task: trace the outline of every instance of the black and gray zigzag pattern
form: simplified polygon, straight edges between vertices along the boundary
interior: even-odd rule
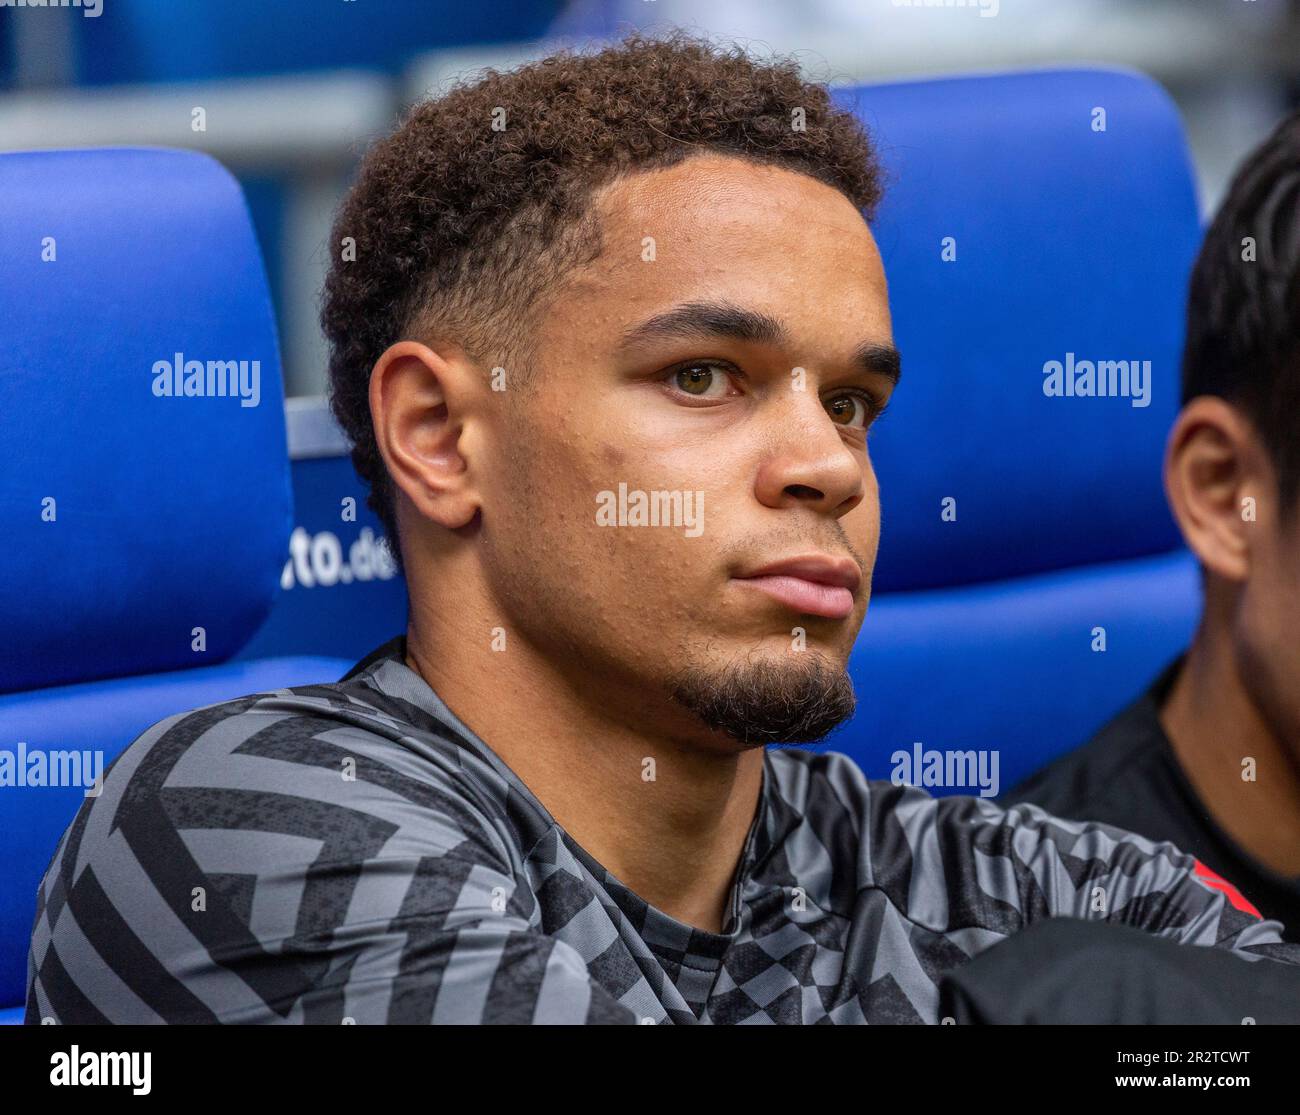
[[[1104,826],[1061,821],[1025,804],[1006,811],[978,798],[933,799],[920,790],[868,781],[844,755],[768,750],[763,799],[740,866],[726,932],[713,934],[684,924],[647,905],[572,841],[515,775],[404,663],[396,640],[341,682],[259,694],[173,717],[146,731],[109,769],[101,796],[86,801],[59,846],[41,886],[30,954],[27,1019],[101,1023],[279,1022],[312,1023],[840,1023],[937,1021],[939,977],[1037,918],[1065,915],[1108,918],[1184,942],[1294,960],[1271,923],[1240,913],[1193,875],[1190,856]]]

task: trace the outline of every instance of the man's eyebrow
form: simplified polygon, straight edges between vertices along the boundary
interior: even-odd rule
[[[860,347],[853,356],[855,364],[868,373],[882,376],[888,379],[896,386],[901,376],[901,357],[899,352],[892,344],[868,343]]]
[[[650,339],[681,337],[696,337],[702,339],[713,337],[727,337],[738,340],[763,343],[781,343],[786,337],[785,331],[777,320],[763,313],[723,302],[690,302],[652,317],[625,332],[620,344],[623,349]]]
[[[618,347],[625,349],[652,339],[677,338],[707,339],[721,337],[756,343],[781,344],[787,340],[787,333],[779,321],[767,314],[724,302],[690,302],[654,316],[625,331]],[[901,359],[898,350],[890,344],[868,342],[858,348],[853,355],[853,365],[869,374],[880,375],[897,384],[901,371]]]

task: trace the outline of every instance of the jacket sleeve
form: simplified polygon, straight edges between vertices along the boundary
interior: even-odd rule
[[[1243,951],[1300,965],[1300,947],[1283,943],[1281,923],[1264,919],[1233,885],[1169,842],[1157,842],[1102,823],[1066,822],[1027,802],[1009,809],[1000,822],[1013,830],[1023,829],[1039,836],[1026,860],[1033,875],[1049,881],[1045,889],[1054,915],[1107,921],[1138,928],[1179,943]],[[1063,873],[1057,865],[1074,868]]]
[[[871,882],[885,890],[900,909],[938,931],[972,928],[1005,937],[1046,919],[1064,917],[1129,926],[1175,942],[1235,951],[1244,956],[1300,965],[1300,946],[1283,943],[1280,923],[1262,918],[1234,888],[1170,842],[1156,842],[1098,822],[1064,821],[1027,802],[1007,809],[985,799],[961,796],[936,799],[916,788],[873,783],[868,868]]]

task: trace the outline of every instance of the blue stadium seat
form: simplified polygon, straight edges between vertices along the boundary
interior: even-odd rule
[[[838,90],[836,101],[858,113],[879,144],[890,181],[873,229],[883,257],[904,375],[889,411],[870,441],[881,492],[882,534],[871,607],[850,662],[860,711],[829,743],[850,754],[874,777],[891,776],[895,751],[997,750],[1002,789],[1082,741],[1140,690],[1191,635],[1199,607],[1198,579],[1166,507],[1161,478],[1162,447],[1177,409],[1186,281],[1201,233],[1187,149],[1175,107],[1155,82],[1127,71],[1078,69],[895,83]],[[1083,375],[1082,361],[1151,361],[1147,395],[1130,379],[1128,396],[1046,395],[1052,361]]]
[[[338,679],[352,659],[290,656],[231,663],[269,613],[283,569],[292,513],[276,335],[262,265],[241,191],[227,172],[203,154],[159,150],[116,149],[0,155],[0,192],[5,198],[6,235],[0,243],[0,300],[7,308],[6,344],[0,350],[0,513],[7,533],[0,558],[0,859],[6,866],[0,894],[0,1009],[12,1020],[25,995],[25,956],[35,909],[35,888],[94,773],[150,724],[180,711],[263,690]],[[176,386],[175,366],[181,369],[181,397],[162,393]]]

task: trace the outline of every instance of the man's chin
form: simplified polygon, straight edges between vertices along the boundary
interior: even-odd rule
[[[709,728],[720,731],[748,747],[776,743],[809,743],[818,741],[854,714],[856,703],[852,683],[845,669],[812,652],[797,662],[747,661],[719,668],[683,670],[669,682],[673,699],[699,717]]]

